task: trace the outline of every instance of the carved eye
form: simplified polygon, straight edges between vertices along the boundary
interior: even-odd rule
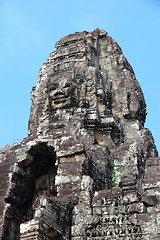
[[[64,86],[64,88],[67,88],[71,86],[71,83],[66,83]]]
[[[78,78],[78,84],[81,84],[85,82],[85,79],[84,78],[80,78],[79,80]]]

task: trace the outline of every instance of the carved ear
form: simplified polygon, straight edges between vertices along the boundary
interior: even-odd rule
[[[47,111],[49,108],[49,98],[47,97],[45,101],[45,107]]]

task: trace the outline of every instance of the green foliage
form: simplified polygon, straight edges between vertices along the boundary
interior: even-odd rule
[[[110,166],[108,176],[108,184],[110,188],[112,188],[116,186],[115,181],[116,183],[116,173],[114,167],[115,166]]]

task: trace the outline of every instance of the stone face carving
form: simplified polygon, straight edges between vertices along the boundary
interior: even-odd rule
[[[49,97],[51,109],[55,110],[58,109],[69,108],[78,105],[78,100],[79,94],[77,97],[77,90],[76,83],[74,84],[72,77],[72,72],[65,75],[65,73],[62,75],[58,75],[58,73],[56,77],[56,75],[50,76],[49,90]]]
[[[31,97],[32,101],[27,138],[20,143],[10,147],[6,146],[0,150],[0,236],[2,240],[53,239],[60,240],[64,239],[81,240],[138,239],[147,240],[160,238],[160,223],[159,214],[160,210],[159,159],[152,135],[148,129],[144,128],[146,113],[146,106],[143,94],[134,74],[133,70],[127,61],[117,43],[104,31],[97,29],[92,32],[82,32],[69,35],[61,39],[56,45],[56,51],[52,52],[47,61],[40,70],[36,86],[32,90]]]

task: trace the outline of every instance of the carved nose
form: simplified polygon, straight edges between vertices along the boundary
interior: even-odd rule
[[[58,89],[54,94],[54,96],[57,96],[64,95],[64,92],[62,90]]]

